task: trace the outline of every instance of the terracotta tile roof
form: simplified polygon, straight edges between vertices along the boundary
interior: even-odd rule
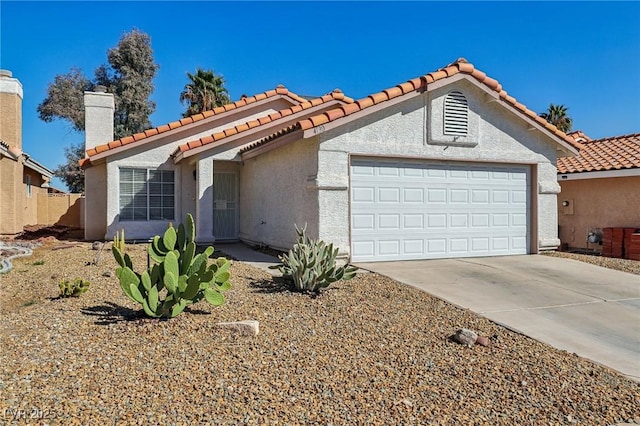
[[[581,147],[579,142],[562,132],[512,97],[505,91],[497,80],[489,77],[483,72],[477,69],[463,57],[458,60],[438,70],[405,82],[358,100],[352,104],[345,105],[337,108],[300,121],[296,124],[296,128],[289,129],[287,133],[296,130],[307,130],[321,125],[326,124],[373,106],[415,91],[426,90],[428,85],[443,79],[459,74],[468,74],[493,91],[497,92],[500,99],[504,101],[558,137],[577,149]],[[242,152],[248,151],[275,138],[271,135],[264,140],[245,148]]]
[[[583,147],[580,151],[578,156],[574,157],[564,157],[557,160],[558,173],[562,174],[597,171],[605,171],[638,168],[640,168],[640,132],[635,134],[592,140],[586,142],[582,142]]]
[[[99,153],[135,142],[171,130],[200,121],[213,116],[278,95],[282,95],[287,96],[300,104],[308,101],[303,98],[290,91],[283,85],[279,85],[274,89],[249,97],[244,96],[239,100],[229,104],[198,114],[154,128],[101,145],[99,145],[86,151],[87,155],[91,157]]]
[[[218,142],[226,138],[258,127],[278,120],[287,116],[292,115],[333,100],[337,100],[342,101],[346,104],[353,103],[355,100],[344,95],[340,89],[335,89],[334,91],[323,96],[314,98],[288,108],[273,113],[267,116],[261,117],[223,130],[223,131],[180,145],[172,154],[174,156],[187,151],[216,142]]]
[[[592,139],[580,130],[576,130],[578,131],[573,131],[566,134],[578,142],[591,141]]]

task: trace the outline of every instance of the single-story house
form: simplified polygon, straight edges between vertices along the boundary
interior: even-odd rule
[[[12,237],[22,232],[25,225],[38,224],[38,195],[47,193],[53,172],[22,150],[22,111],[23,87],[19,80],[13,77],[11,72],[7,70],[0,70],[0,236]]]
[[[195,216],[198,242],[235,240],[287,250],[295,241],[294,224],[307,227],[309,236],[333,243],[351,262],[522,254],[557,248],[557,195],[560,189],[556,176],[556,158],[576,155],[581,145],[510,96],[498,82],[462,58],[447,66],[355,101],[338,90],[310,101],[280,87],[201,114],[111,142],[113,99],[110,94],[85,92],[86,132],[86,207],[85,230],[87,239],[110,239],[122,228],[129,239],[146,239],[163,232],[169,222],[181,222],[189,212]]]
[[[562,243],[568,248],[591,249],[598,251],[601,247],[597,242],[604,228],[640,228],[640,133],[605,138],[593,140],[580,131],[568,134],[582,145],[578,156],[559,158],[557,162],[558,174],[557,178],[562,191],[558,198],[559,224],[559,236]],[[590,241],[589,234],[593,236]]]

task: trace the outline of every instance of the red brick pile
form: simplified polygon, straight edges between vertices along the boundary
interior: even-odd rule
[[[640,229],[634,228],[603,228],[602,251],[602,255],[606,257],[623,258],[635,260],[640,260]]]

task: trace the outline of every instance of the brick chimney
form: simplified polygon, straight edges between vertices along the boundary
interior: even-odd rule
[[[12,77],[12,73],[7,70],[0,69],[0,140],[4,141],[14,152],[21,153],[22,149],[22,111],[23,89],[22,85],[18,79]]]
[[[114,140],[114,98],[113,94],[107,93],[105,86],[96,86],[93,92],[84,92],[85,120],[85,151],[98,145],[105,144]]]

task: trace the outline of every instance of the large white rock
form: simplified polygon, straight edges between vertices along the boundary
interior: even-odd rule
[[[229,322],[223,322],[217,323],[217,326],[233,330],[239,332],[244,335],[256,336],[259,332],[259,322],[255,320],[243,320],[245,321]]]

